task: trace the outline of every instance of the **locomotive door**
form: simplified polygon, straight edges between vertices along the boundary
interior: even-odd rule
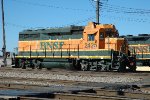
[[[105,49],[105,33],[103,29],[101,28],[99,32],[99,49]]]

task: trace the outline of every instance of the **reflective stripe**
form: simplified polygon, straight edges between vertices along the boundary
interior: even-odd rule
[[[78,56],[61,56],[63,57],[59,56],[45,56],[47,57],[43,56],[31,56],[31,58],[78,58]],[[95,59],[93,58],[97,59],[95,58],[104,59],[111,59],[111,56],[79,56],[79,58],[91,59],[91,58]],[[30,56],[16,56],[16,58],[30,58]]]

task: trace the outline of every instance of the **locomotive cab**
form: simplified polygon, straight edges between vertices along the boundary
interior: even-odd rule
[[[130,57],[130,56],[128,48],[128,43],[125,38],[121,38],[120,39],[119,34],[114,25],[110,24],[98,24],[98,25],[92,22],[90,22],[85,28],[83,34],[83,41],[84,39],[83,47],[84,45],[83,49],[88,50],[101,50],[101,52],[108,51],[113,51],[111,55],[111,69],[117,67],[115,66],[119,66],[120,69],[118,70],[124,71],[126,68],[127,65],[132,71],[135,71],[136,67],[135,62],[135,57]],[[119,65],[117,65],[118,63],[119,61]],[[103,55],[105,55],[104,52]]]
[[[82,48],[87,49],[109,49],[109,50],[113,49],[115,51],[120,51],[123,45],[126,47],[124,47],[125,49],[124,53],[127,53],[127,48],[128,50],[127,43],[124,38],[118,38],[119,34],[114,25],[110,24],[100,24],[98,25],[93,22],[90,22],[85,28],[83,34],[84,43],[84,47]]]

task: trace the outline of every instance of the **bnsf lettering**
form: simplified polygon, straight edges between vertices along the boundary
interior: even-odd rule
[[[46,49],[44,48],[49,49],[61,49],[64,43],[65,42],[40,42],[40,49]]]
[[[135,46],[130,46],[129,49],[131,52],[135,50],[136,53],[141,53],[144,52],[142,53],[146,52],[150,52],[150,47],[148,46],[137,46],[139,47]]]

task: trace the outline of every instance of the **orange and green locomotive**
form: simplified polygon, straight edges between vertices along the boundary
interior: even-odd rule
[[[110,24],[97,24],[93,22],[89,22],[87,26],[74,26],[58,28],[41,29],[33,30],[25,30],[19,33],[18,50],[18,54],[15,58],[15,66],[24,68],[28,67],[37,68],[57,68],[55,67],[74,69],[87,71],[85,70],[92,70],[99,71],[97,70],[106,71],[114,71],[112,70],[121,71],[126,71],[127,68],[132,71],[136,71],[136,61],[135,56],[131,56],[128,47],[128,43],[126,39],[124,38],[119,38],[119,34],[114,25]]]
[[[135,54],[136,56],[136,61],[138,66],[150,66],[150,34],[140,34],[137,36],[130,35],[124,36],[128,41],[129,45],[129,49],[131,52],[131,54]]]

